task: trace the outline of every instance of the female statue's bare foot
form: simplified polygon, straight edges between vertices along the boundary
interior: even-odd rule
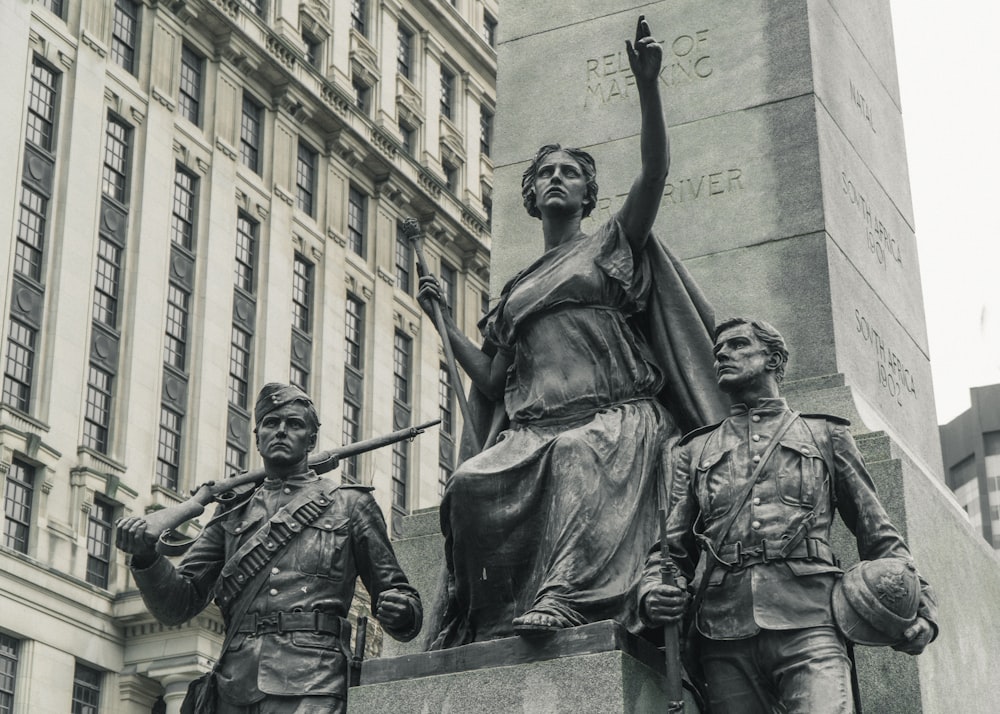
[[[564,619],[547,613],[532,611],[527,611],[522,615],[512,620],[513,628],[516,633],[520,635],[530,636],[534,634],[544,634],[564,629],[572,625]]]

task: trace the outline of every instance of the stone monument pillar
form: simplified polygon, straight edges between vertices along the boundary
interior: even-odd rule
[[[657,234],[678,253],[715,306],[717,316],[757,315],[773,323],[789,341],[791,359],[784,390],[797,409],[839,414],[852,419],[885,503],[939,597],[942,635],[919,659],[882,649],[858,648],[866,708],[881,712],[987,711],[1000,692],[989,665],[1000,652],[1000,627],[994,606],[1000,599],[1000,566],[986,543],[974,533],[943,482],[888,0],[797,0],[769,1],[679,0],[659,2],[560,0],[544,3],[510,0],[501,5],[497,96],[492,280],[494,291],[542,250],[540,226],[522,210],[519,177],[538,146],[552,141],[583,148],[595,155],[602,198],[585,231],[606,220],[620,205],[638,169],[638,101],[623,44],[642,12],[665,48],[661,79],[673,159],[656,226]],[[847,533],[838,534],[840,553],[849,557],[856,552]]]

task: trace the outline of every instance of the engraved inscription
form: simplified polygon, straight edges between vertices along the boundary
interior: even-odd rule
[[[692,177],[675,179],[666,183],[660,204],[662,208],[733,193],[744,189],[743,172],[741,168],[729,168]],[[595,218],[603,221],[608,219],[621,208],[628,192],[608,197],[599,197],[595,211]]]
[[[673,87],[706,79],[714,73],[709,52],[709,29],[678,36],[668,45],[664,42],[664,58],[659,78],[664,87]],[[584,107],[597,106],[630,100],[635,93],[635,80],[630,68],[626,51],[622,50],[586,59],[586,89]]]
[[[879,386],[888,393],[898,406],[902,406],[904,395],[908,395],[915,400],[917,393],[914,376],[879,332],[859,309],[855,309],[856,330],[863,340],[870,345],[874,353]]]
[[[872,132],[878,134],[873,120],[872,107],[870,103],[861,92],[854,83],[853,80],[849,80],[850,90],[851,97],[856,109],[868,125]]]
[[[853,181],[847,176],[846,172],[841,171],[841,181],[843,191],[847,198],[857,209],[864,222],[868,249],[873,254],[880,265],[885,269],[887,262],[887,258],[894,260],[897,264],[902,265],[901,248],[900,244],[890,233],[878,215],[873,209],[871,202],[857,188]]]

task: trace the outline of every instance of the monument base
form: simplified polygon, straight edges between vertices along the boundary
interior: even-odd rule
[[[632,635],[614,622],[604,621],[536,638],[514,637],[445,650],[366,661],[362,669],[361,685],[349,690],[348,714],[382,714],[386,712],[441,712],[581,714],[639,714],[665,711],[666,699],[663,654],[652,643]]]

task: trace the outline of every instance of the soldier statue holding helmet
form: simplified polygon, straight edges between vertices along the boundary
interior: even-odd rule
[[[675,454],[670,513],[664,530],[669,563],[664,563],[659,544],[650,550],[639,596],[641,616],[651,626],[676,623],[687,609],[693,621],[692,634],[709,710],[714,714],[772,712],[846,713],[854,711],[851,644],[886,645],[912,655],[918,654],[937,636],[936,605],[929,586],[917,571],[908,548],[882,506],[861,455],[843,419],[826,415],[804,415],[791,411],[778,391],[789,353],[780,334],[766,322],[739,318],[722,322],[715,331],[715,366],[719,388],[730,397],[731,415],[719,424],[698,429],[682,439]],[[829,541],[835,510],[855,536],[861,562],[844,574]],[[680,587],[661,583],[662,566],[673,569]],[[684,585],[696,584],[693,602]]]

